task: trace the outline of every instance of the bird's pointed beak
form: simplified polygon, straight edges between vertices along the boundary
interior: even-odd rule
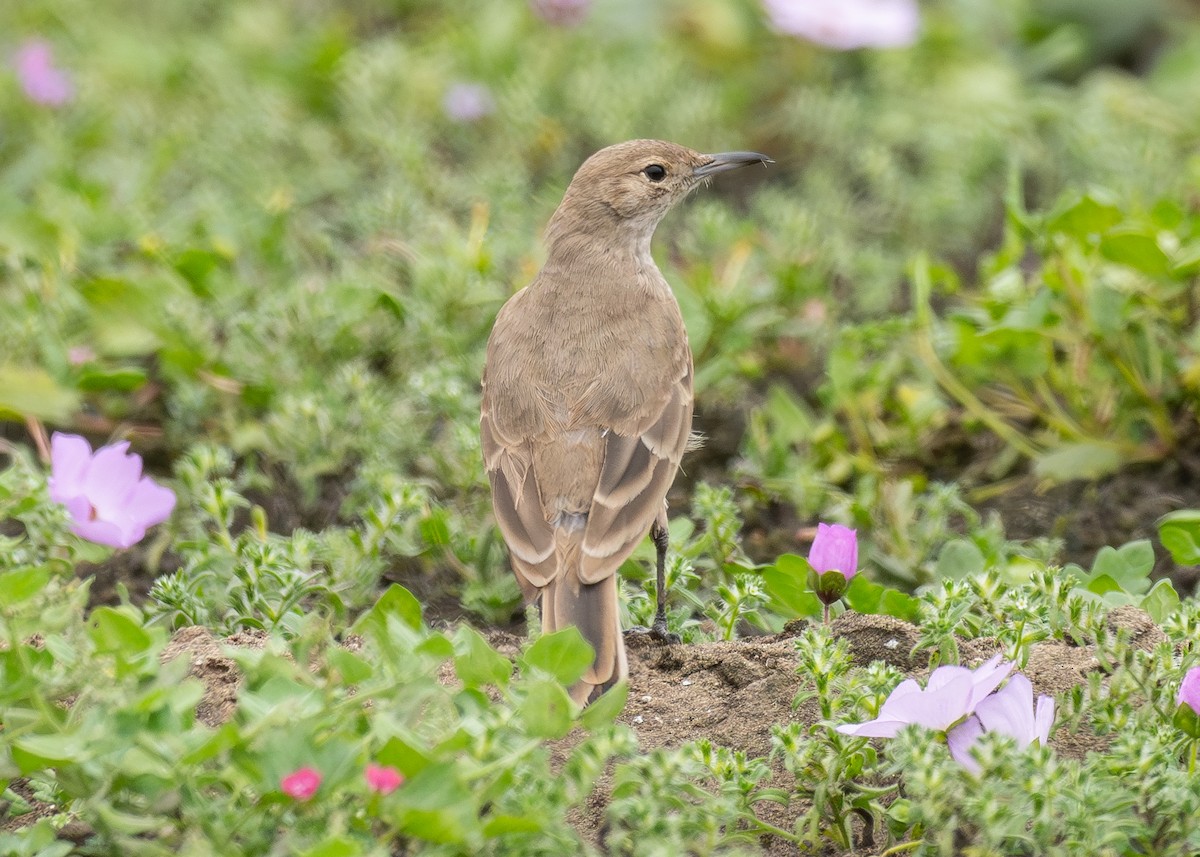
[[[759,162],[764,165],[774,163],[773,159],[760,153],[744,151],[737,151],[705,155],[711,161],[693,169],[693,176],[697,178],[705,178],[721,172],[738,168]]]

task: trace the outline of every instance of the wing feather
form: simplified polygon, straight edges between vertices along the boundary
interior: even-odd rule
[[[665,406],[639,435],[628,437],[611,432],[606,436],[605,456],[600,479],[588,516],[582,544],[580,579],[585,584],[595,583],[614,573],[646,534],[663,507],[690,435],[693,408],[691,362],[689,357],[685,372],[675,385]]]

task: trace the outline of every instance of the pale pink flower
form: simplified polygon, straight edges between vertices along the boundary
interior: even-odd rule
[[[84,539],[118,548],[128,547],[143,539],[148,528],[165,521],[170,515],[177,501],[173,492],[142,475],[142,457],[127,452],[130,443],[121,442],[100,448],[94,455],[87,440],[79,436],[55,432],[51,441],[51,474],[48,483],[50,500],[63,504],[72,518],[72,531]]]
[[[302,767],[283,777],[280,783],[280,790],[297,801],[307,801],[316,793],[322,780],[322,776],[319,771],[311,767]]]
[[[96,355],[93,349],[85,345],[69,347],[67,354],[68,363],[73,366],[80,366],[95,360]]]
[[[487,87],[479,83],[460,82],[454,84],[447,90],[442,103],[443,109],[448,117],[457,122],[470,123],[485,118],[495,110],[495,104],[491,94]]]
[[[530,6],[537,15],[549,23],[565,27],[576,26],[584,20],[589,12],[592,0],[530,0]]]
[[[13,62],[20,84],[27,97],[33,102],[48,106],[61,106],[70,100],[73,94],[73,87],[67,73],[55,65],[51,47],[47,42],[37,39],[31,39],[22,44],[15,54]]]
[[[764,7],[773,27],[780,32],[799,37],[834,49],[847,50],[868,47],[886,48],[907,46],[915,42],[920,21],[919,11],[916,0],[763,0]]]
[[[863,723],[838,725],[837,731],[844,734],[868,737],[893,737],[907,725],[916,724],[935,731],[946,731],[975,712],[977,706],[1000,684],[1013,668],[1014,664],[1001,661],[997,655],[974,670],[959,666],[943,666],[934,670],[923,689],[914,679],[905,680],[893,690],[881,708],[877,718]]]
[[[403,784],[405,778],[396,768],[368,763],[364,772],[365,778],[369,789],[384,795],[389,794]]]
[[[980,702],[971,717],[948,732],[947,742],[952,757],[975,774],[981,768],[969,751],[984,732],[997,732],[1013,738],[1018,748],[1025,748],[1035,741],[1044,746],[1048,741],[1054,717],[1054,701],[1050,696],[1039,695],[1035,708],[1031,683],[1024,675],[1016,674],[1008,682],[1005,687]]]

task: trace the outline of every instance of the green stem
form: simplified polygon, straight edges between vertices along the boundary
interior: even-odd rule
[[[751,819],[757,828],[765,834],[773,835],[785,840],[794,844],[798,844],[803,840],[799,836],[780,827],[771,824],[753,816]]]

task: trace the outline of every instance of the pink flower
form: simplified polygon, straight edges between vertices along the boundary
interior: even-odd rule
[[[848,580],[853,578],[857,572],[857,556],[858,552],[856,531],[841,525],[819,523],[817,533],[810,550],[808,559],[811,566],[820,574],[830,571],[839,571]]]
[[[1187,704],[1195,713],[1200,714],[1200,666],[1195,666],[1188,670],[1181,683],[1176,699],[1176,706]]]
[[[386,795],[398,788],[404,781],[404,776],[395,768],[368,763],[364,772],[368,787],[373,791]]]
[[[302,767],[283,777],[280,784],[281,790],[289,796],[298,801],[307,801],[316,793],[322,780],[322,776],[319,771],[311,767]]]
[[[16,52],[13,62],[20,84],[27,97],[33,102],[48,106],[61,106],[70,100],[73,94],[73,88],[67,73],[55,66],[50,45],[43,40],[33,39],[25,42]]]
[[[1173,718],[1174,726],[1195,741],[1200,741],[1200,666],[1194,666],[1188,670],[1183,679],[1175,699],[1176,709]]]
[[[494,101],[489,90],[483,84],[460,82],[452,85],[447,91],[443,99],[442,106],[447,116],[452,120],[465,123],[475,122],[490,115],[495,109]]]
[[[97,543],[120,548],[128,547],[143,539],[148,528],[164,521],[170,516],[176,502],[175,493],[142,475],[142,459],[139,455],[127,453],[128,441],[101,447],[94,455],[87,440],[80,436],[54,432],[51,443],[51,475],[48,482],[50,499],[66,506],[72,520],[71,530],[78,536]]]
[[[1001,661],[997,655],[974,670],[959,666],[945,666],[934,669],[923,690],[914,679],[907,679],[895,688],[884,703],[877,718],[863,723],[838,725],[837,731],[844,734],[869,737],[893,737],[906,725],[917,724],[934,731],[947,731],[976,711],[977,706],[1000,684],[1013,668],[1013,663]]]
[[[782,33],[803,38],[828,47],[845,50],[867,47],[905,47],[915,42],[919,24],[919,11],[916,0],[762,0],[765,10],[774,28]]]
[[[546,22],[556,25],[566,27],[579,25],[587,17],[591,4],[591,0],[530,0],[530,5],[533,11]]]
[[[1039,695],[1035,709],[1031,682],[1024,676],[1016,673],[1001,690],[981,701],[972,716],[948,732],[947,741],[951,755],[972,773],[979,772],[979,765],[969,752],[983,732],[996,732],[1013,737],[1019,749],[1026,747],[1035,741],[1043,745],[1047,744],[1054,717],[1054,701],[1050,696]]]
[[[67,354],[68,363],[73,366],[80,366],[95,360],[96,355],[93,349],[85,345],[69,347]]]

